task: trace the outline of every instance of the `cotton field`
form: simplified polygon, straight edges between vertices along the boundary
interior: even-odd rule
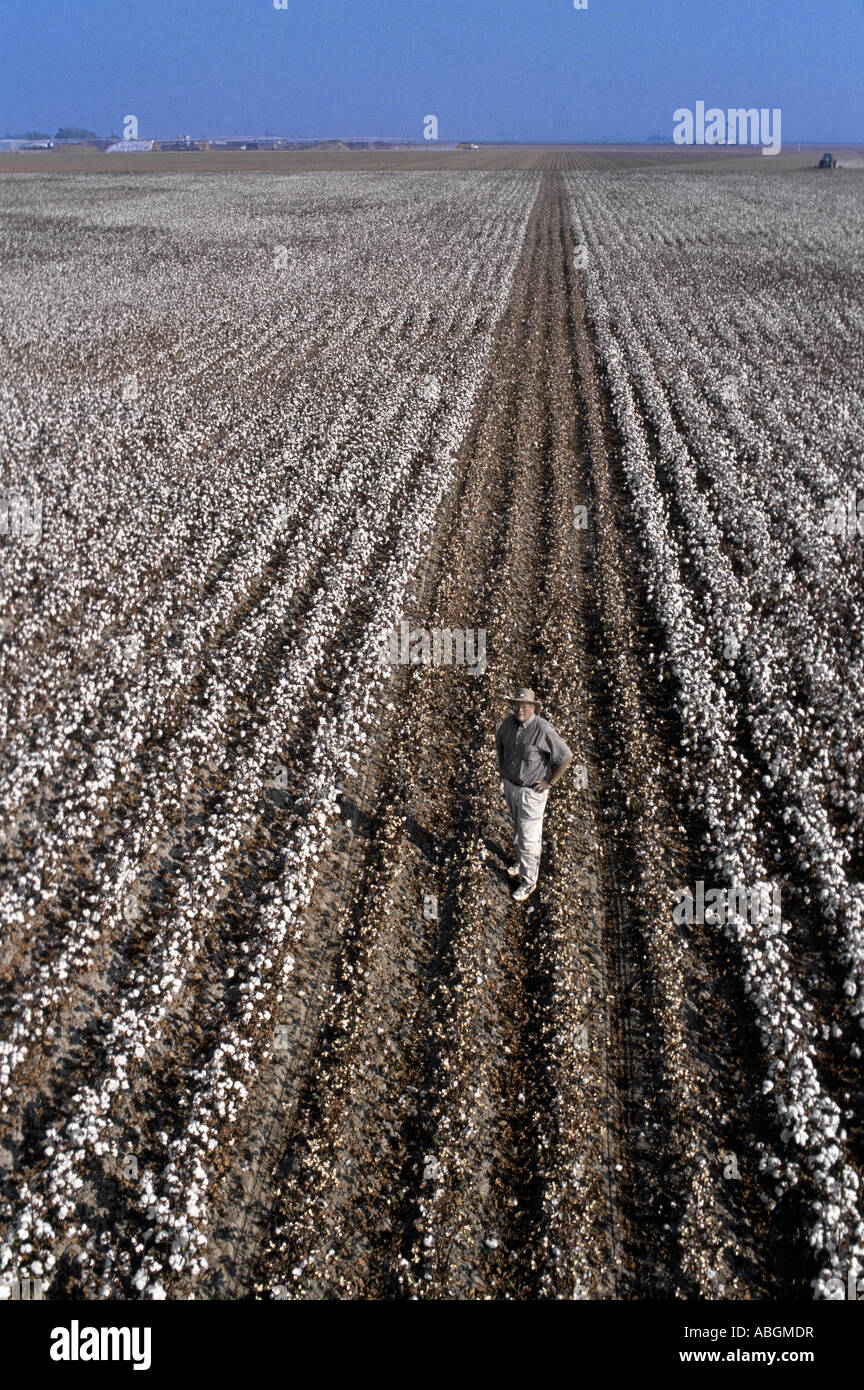
[[[794,1158],[787,1160],[785,1181],[795,1182],[802,1162],[810,1171],[818,1194],[811,1244],[825,1256],[825,1277],[860,1271],[864,1250],[855,1141],[849,1141],[839,1084],[847,1049],[857,1074],[864,1026],[864,920],[862,916],[861,671],[862,562],[857,524],[836,526],[837,508],[861,487],[864,447],[862,314],[853,283],[862,266],[861,193],[857,183],[826,191],[801,176],[776,184],[750,178],[622,180],[615,188],[568,178],[573,218],[594,252],[586,276],[586,296],[624,445],[624,463],[652,597],[663,625],[684,728],[684,781],[704,819],[715,870],[725,882],[781,882],[791,910],[785,926],[762,931],[733,920],[747,993],[756,1007],[766,1058],[766,1081]],[[828,971],[834,993],[816,1009]]]
[[[551,166],[416,172],[3,174],[0,243],[2,498],[0,508],[0,865],[0,1265],[7,1278],[41,1280],[48,1299],[503,1298],[828,1298],[864,1269],[864,799],[861,786],[864,442],[861,176],[605,168],[556,157]],[[550,799],[540,891],[524,909],[511,902],[503,869],[510,836],[491,749],[508,687],[533,683],[578,761]],[[387,661],[388,641],[403,627],[484,633],[483,667]],[[780,915],[676,921],[676,892],[693,883],[776,892]]]

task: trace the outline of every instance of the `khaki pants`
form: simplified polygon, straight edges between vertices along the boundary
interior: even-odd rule
[[[520,879],[532,887],[537,881],[542,847],[542,834],[543,818],[549,791],[538,792],[529,787],[520,787],[504,779],[503,788],[515,830],[514,840],[519,862]]]

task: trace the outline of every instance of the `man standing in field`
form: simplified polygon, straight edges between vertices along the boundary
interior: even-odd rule
[[[498,729],[496,737],[496,751],[498,770],[503,779],[503,789],[515,830],[514,842],[519,859],[508,868],[508,874],[520,880],[513,893],[514,901],[524,902],[536,888],[542,845],[542,825],[549,790],[559,779],[573,758],[571,751],[550,722],[540,717],[539,711],[542,707],[531,689],[520,689],[507,699],[513,709]]]

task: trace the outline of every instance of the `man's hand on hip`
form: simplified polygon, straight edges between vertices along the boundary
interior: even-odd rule
[[[572,760],[572,755],[565,761],[552,768],[550,778],[541,780],[534,784],[534,790],[550,790],[561,777]]]

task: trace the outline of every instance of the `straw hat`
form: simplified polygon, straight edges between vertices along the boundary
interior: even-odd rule
[[[525,703],[533,704],[538,712],[542,707],[541,702],[537,699],[533,690],[526,688],[519,688],[511,695],[501,697],[513,705]]]

